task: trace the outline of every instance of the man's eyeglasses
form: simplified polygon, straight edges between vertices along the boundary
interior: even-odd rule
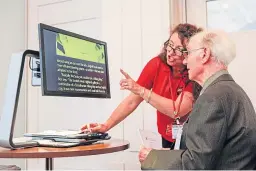
[[[179,48],[174,48],[172,44],[166,43],[165,45],[165,49],[168,50],[172,50],[172,52],[173,52],[178,56],[183,56],[183,52],[186,51],[183,47],[183,49]]]
[[[202,48],[193,49],[188,51],[187,50],[183,51],[183,54],[186,59],[192,52],[202,49],[204,49],[204,47],[200,47]]]

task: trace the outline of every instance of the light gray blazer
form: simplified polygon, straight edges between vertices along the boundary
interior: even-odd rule
[[[224,74],[211,83],[210,85],[197,100],[190,115],[188,120],[185,124],[183,130],[181,142],[181,150],[152,150],[146,159],[141,165],[141,169],[199,169],[217,169],[221,170],[226,169],[256,169],[256,115],[251,101],[241,87],[237,85],[229,74]]]

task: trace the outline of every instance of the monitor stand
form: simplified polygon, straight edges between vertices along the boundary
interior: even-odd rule
[[[14,149],[28,147],[32,147],[37,146],[37,142],[31,141],[23,141],[15,142],[13,138],[14,127],[18,105],[19,98],[21,85],[25,62],[26,57],[32,57],[39,58],[39,53],[38,51],[30,50],[26,50],[23,52],[17,53],[12,55],[10,59],[9,69],[8,74],[6,87],[5,92],[3,109],[2,114],[0,120],[0,146],[6,148]]]

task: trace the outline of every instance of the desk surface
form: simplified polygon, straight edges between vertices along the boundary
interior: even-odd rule
[[[41,147],[37,147],[22,149],[13,150],[2,148],[0,146],[0,158],[51,158],[66,157],[83,156],[101,154],[116,152],[128,149],[129,147],[129,142],[124,140],[116,139],[113,139],[109,140],[90,145],[84,146],[80,146],[68,148],[55,148]]]

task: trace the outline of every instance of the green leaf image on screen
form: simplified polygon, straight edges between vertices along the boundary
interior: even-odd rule
[[[95,48],[97,51],[101,51],[102,53],[100,54],[102,55],[97,58],[102,58],[104,60],[105,60],[104,57],[105,59],[104,50],[103,48],[105,48],[101,45],[100,44],[96,44],[95,47]],[[99,59],[99,60],[100,60],[101,59]]]
[[[73,37],[58,33],[56,36],[56,51],[57,55],[69,57],[77,59],[89,61],[93,62],[100,63],[104,64],[105,62],[104,45],[98,44],[84,40]]]
[[[56,38],[57,44],[57,50],[60,50],[63,54],[64,55],[65,54],[65,50],[60,39],[60,37],[58,33]]]

